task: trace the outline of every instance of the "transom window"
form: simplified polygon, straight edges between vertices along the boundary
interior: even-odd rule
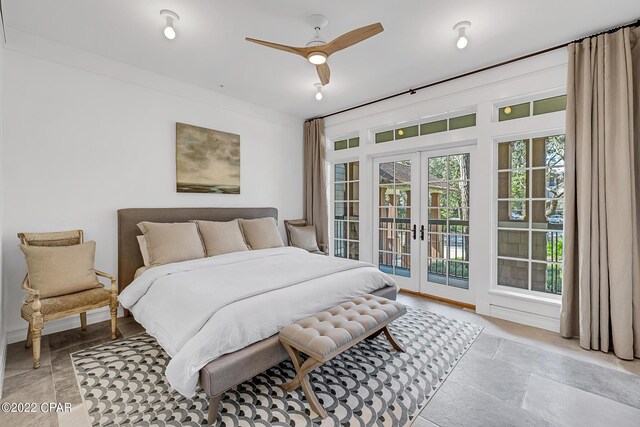
[[[558,96],[535,100],[502,107],[498,109],[498,121],[505,121],[533,116],[566,110],[566,94]]]
[[[562,286],[564,187],[565,134],[539,138],[515,140],[498,144],[498,176],[497,285],[553,294],[561,294]]]
[[[419,136],[465,128],[476,126],[476,113],[464,115],[436,120],[432,120],[417,124],[379,132],[375,133],[375,144]]]

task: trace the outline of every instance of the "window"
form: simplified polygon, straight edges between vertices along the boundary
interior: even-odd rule
[[[375,134],[375,144],[381,143],[424,135],[471,127],[476,126],[476,113],[453,117],[446,119],[441,119],[395,129],[382,131]]]
[[[498,144],[498,176],[497,285],[553,294],[561,294],[562,284],[564,189],[564,164],[565,134],[546,137],[511,141]]]
[[[498,121],[505,121],[533,116],[566,110],[566,95],[551,97],[512,105],[508,105],[498,109]]]
[[[359,162],[354,162],[334,164],[334,256],[339,257],[359,260]]]
[[[354,137],[354,138],[338,140],[339,141],[334,141],[334,150],[337,151],[346,149],[351,148],[355,148],[359,146],[359,137]]]

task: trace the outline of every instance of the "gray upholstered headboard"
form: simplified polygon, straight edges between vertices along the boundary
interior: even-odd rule
[[[276,208],[265,208],[135,208],[118,210],[118,275],[119,291],[121,291],[133,281],[136,270],[144,265],[136,237],[142,234],[136,225],[140,222],[145,221],[166,223],[173,222],[184,222],[192,220],[228,221],[238,218],[250,219],[254,218],[271,217],[278,219],[278,213]]]

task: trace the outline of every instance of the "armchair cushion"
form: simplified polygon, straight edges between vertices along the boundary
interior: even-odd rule
[[[93,240],[85,243],[69,246],[50,247],[19,245],[26,258],[29,282],[29,287],[40,291],[40,298],[49,298],[95,288],[100,285],[97,278],[94,267],[95,249],[96,245]]]
[[[45,317],[61,313],[68,312],[69,310],[80,309],[84,307],[91,307],[108,305],[110,301],[111,295],[110,291],[102,287],[60,296],[43,299],[40,300],[41,304],[41,312]],[[33,313],[32,304],[27,302],[22,305],[21,311],[21,315],[25,320],[30,321]]]
[[[314,225],[309,225],[307,226],[291,226],[289,230],[291,235],[291,244],[292,246],[304,249],[310,252],[316,252],[320,251],[317,243],[316,230]]]

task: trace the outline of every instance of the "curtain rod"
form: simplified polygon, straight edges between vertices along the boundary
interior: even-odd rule
[[[465,77],[509,64],[565,47],[573,43],[577,43],[589,38],[604,34],[608,34],[623,28],[640,26],[640,19],[633,22],[612,28],[568,42],[544,49],[485,67],[458,75],[410,89],[384,97],[338,111],[306,120],[308,122],[319,118],[323,119],[384,101],[407,94],[413,95],[418,91]]]

